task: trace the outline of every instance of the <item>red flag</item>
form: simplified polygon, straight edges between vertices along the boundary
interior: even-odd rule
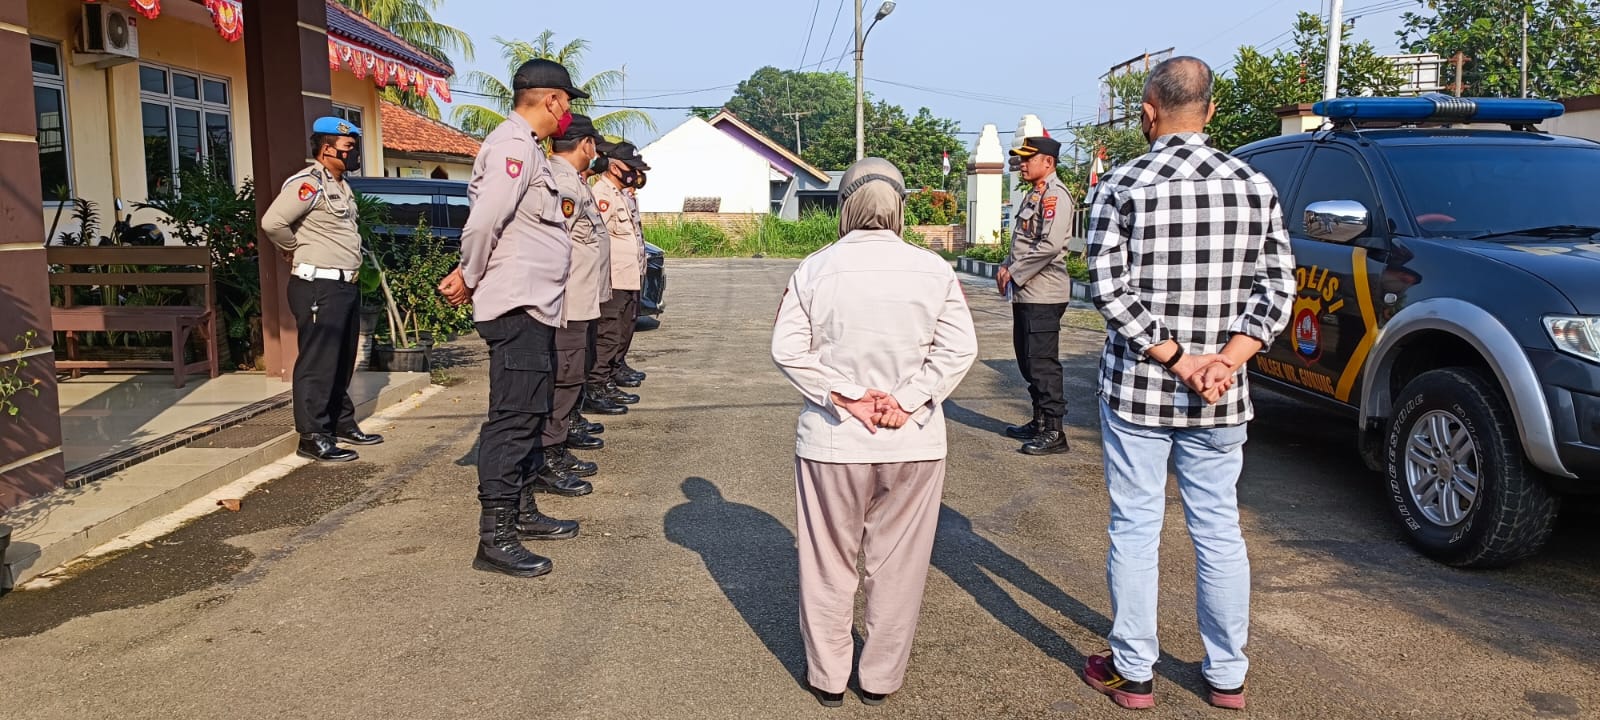
[[[951,166],[948,151],[943,152],[942,169],[942,173],[947,176],[951,170]]]

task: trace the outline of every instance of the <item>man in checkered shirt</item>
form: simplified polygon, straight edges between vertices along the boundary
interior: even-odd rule
[[[1198,58],[1180,57],[1161,63],[1148,75],[1140,127],[1152,144],[1151,152],[1105,176],[1094,195],[1088,242],[1091,293],[1109,328],[1101,365],[1101,421],[1111,513],[1108,573],[1114,616],[1109,651],[1090,658],[1084,674],[1088,683],[1129,709],[1153,706],[1153,665],[1157,657],[1158,544],[1163,522],[1169,457],[1174,457],[1188,528],[1197,552],[1197,615],[1207,656],[1203,668],[1212,705],[1243,708],[1250,593],[1249,561],[1239,526],[1236,489],[1252,409],[1244,366],[1287,326],[1295,289],[1294,263],[1275,190],[1269,180],[1227,154],[1209,147],[1203,130],[1213,114],[1211,70]]]

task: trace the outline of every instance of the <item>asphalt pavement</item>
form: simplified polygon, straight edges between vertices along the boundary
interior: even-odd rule
[[[659,329],[638,336],[631,364],[650,375],[629,415],[605,419],[607,448],[582,455],[602,464],[593,496],[540,499],[546,513],[584,522],[580,538],[534,546],[555,559],[554,574],[530,581],[471,570],[476,524],[474,445],[487,391],[482,344],[470,337],[448,347],[458,381],[413,411],[372,429],[390,438],[354,465],[303,467],[245,497],[240,512],[211,514],[158,540],[89,564],[59,586],[0,596],[0,718],[889,718],[1105,718],[1131,716],[1085,686],[1078,675],[1084,656],[1102,650],[1109,623],[1104,571],[1107,512],[1093,403],[1099,334],[1090,314],[1075,315],[1063,336],[1073,453],[1044,459],[1023,457],[999,429],[1028,412],[1011,351],[1009,311],[983,280],[967,284],[980,334],[981,358],[948,405],[951,450],[946,495],[917,643],[904,689],[877,709],[848,697],[844,709],[824,710],[800,687],[804,661],[797,624],[792,442],[798,399],[767,357],[770,324],[793,260],[671,260],[667,313]],[[1600,718],[1600,534],[1593,509],[1576,508],[1541,557],[1507,570],[1468,573],[1422,559],[1398,538],[1374,476],[1357,459],[1348,422],[1260,393],[1240,495],[1255,584],[1248,712],[1213,710],[1202,699],[1192,557],[1174,488],[1163,545],[1162,648],[1153,718]]]

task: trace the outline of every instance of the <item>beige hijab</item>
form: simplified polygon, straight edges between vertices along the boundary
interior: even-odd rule
[[[869,157],[858,161],[845,172],[840,184],[841,211],[840,216],[840,237],[856,230],[888,230],[900,236],[903,232],[904,182],[901,172],[887,160]]]

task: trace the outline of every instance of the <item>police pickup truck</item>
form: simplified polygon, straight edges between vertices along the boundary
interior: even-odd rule
[[[1456,98],[1436,95],[1417,98],[1346,98],[1319,103],[1314,111],[1331,120],[1324,130],[1252,143],[1234,153],[1274,181],[1280,194],[1297,264],[1298,291],[1290,328],[1250,366],[1253,379],[1347,412],[1355,421],[1360,451],[1369,466],[1383,474],[1384,495],[1408,538],[1422,553],[1450,565],[1482,567],[1506,565],[1535,553],[1550,534],[1563,495],[1600,491],[1600,143],[1538,132],[1534,125],[1563,113],[1561,104],[1536,100]]]

